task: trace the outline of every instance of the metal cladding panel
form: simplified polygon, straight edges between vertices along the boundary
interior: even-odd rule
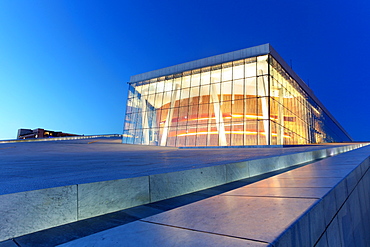
[[[268,44],[261,45],[236,51],[214,56],[209,57],[189,62],[160,69],[140,74],[131,76],[130,81],[132,83],[150,79],[162,76],[183,72],[189,70],[205,67],[232,61],[240,59],[262,55],[269,54],[270,50],[270,45]]]

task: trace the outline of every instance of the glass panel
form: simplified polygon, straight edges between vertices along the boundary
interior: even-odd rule
[[[244,145],[244,139],[243,137],[245,133],[244,130],[244,123],[241,121],[234,121],[234,119],[233,119],[231,131],[231,145],[234,146],[239,146]]]
[[[255,120],[247,120],[246,122],[245,120],[244,130],[245,128],[244,132],[245,132],[243,137],[244,139],[244,145],[257,145],[257,133],[258,135],[257,128],[257,121]]]
[[[207,124],[202,124],[204,125],[197,125],[197,131],[196,142],[196,146],[206,146],[207,144],[207,136],[208,128]]]
[[[196,126],[197,125],[189,125],[187,126],[186,135],[186,141],[185,146],[195,146],[196,138],[196,132],[197,134],[196,129],[197,131]]]
[[[223,82],[227,81],[232,80],[232,66],[231,68],[232,63],[226,63],[228,64],[223,64],[222,75],[222,80]]]
[[[233,90],[234,100],[239,100],[244,98],[244,79],[233,80],[233,86],[232,84]]]
[[[201,85],[205,85],[210,84],[211,80],[211,72],[209,71],[204,71],[206,72],[202,72],[201,75]]]
[[[189,75],[182,77],[182,86],[180,87],[185,88],[191,87],[190,86],[191,80],[191,76],[189,73]]]
[[[200,75],[199,73],[197,74],[193,74],[191,78],[191,86],[194,87],[199,86],[200,84]]]
[[[206,125],[214,115],[212,117],[213,109],[213,105],[207,104],[200,104],[199,107],[198,118],[197,118],[199,126],[200,125]]]
[[[269,120],[259,120],[258,123],[258,145],[267,145],[266,134],[268,133],[265,131],[265,127],[268,123],[266,122]]]
[[[242,59],[241,61],[235,62],[234,61],[233,74],[233,79],[236,80],[234,79],[239,79],[244,78],[244,62]]]
[[[278,140],[277,136],[280,134],[278,134],[278,130],[277,127],[278,129],[276,122],[272,121],[270,121],[270,126],[271,130],[270,141],[271,143],[269,144],[274,145],[281,145],[279,144],[278,144]]]
[[[180,92],[180,106],[185,106],[189,105],[190,89],[188,88],[183,88]]]
[[[221,65],[215,65],[217,66],[213,66],[211,72],[211,83],[216,83],[221,82]]]
[[[267,61],[268,59],[268,55],[263,55],[265,56],[261,56],[257,57],[257,70],[258,75],[264,75],[268,74],[268,65]]]
[[[246,61],[245,68],[245,77],[247,78],[251,77],[255,77],[256,75],[256,62],[247,63]]]
[[[209,103],[210,99],[210,85],[205,85],[200,87],[200,95],[199,104],[205,104]]]
[[[253,145],[282,144],[302,144],[310,142],[346,141],[351,140],[318,105],[281,66],[274,58],[270,56],[270,66],[267,62],[268,55],[264,55],[184,72],[130,84],[129,88],[124,128],[123,142],[128,143],[156,145],[181,146]]]
[[[268,96],[268,77],[266,76],[261,76],[257,77],[258,87],[258,91],[257,89],[258,95],[259,96]]]
[[[249,78],[245,79],[245,89],[244,87],[245,93],[245,97],[256,97],[257,95],[256,79],[254,76],[253,78]]]
[[[199,95],[200,91],[199,93],[200,88],[197,86],[190,88],[190,101],[189,103],[190,105],[197,104],[195,105],[199,104]]]
[[[208,131],[209,129],[207,136],[207,142],[208,146],[218,146],[219,144],[218,137],[218,133],[217,128],[215,123],[213,123],[209,126]]]
[[[232,89],[232,81],[226,81],[228,82],[223,82],[220,84],[221,88],[221,96],[220,100],[221,102],[225,101],[229,101],[233,98],[231,97]]]

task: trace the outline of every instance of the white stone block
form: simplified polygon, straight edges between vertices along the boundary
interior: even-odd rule
[[[66,186],[60,187],[10,194],[2,195],[0,197],[0,211],[1,215],[0,230],[0,241],[2,241],[19,236],[45,229],[72,222],[77,220],[77,191],[76,186]]]
[[[201,190],[220,185],[226,183],[226,169],[225,165],[218,165],[220,166],[215,166],[181,171],[161,174],[150,175],[150,193],[151,201],[153,202],[170,198]]]
[[[148,176],[131,178],[124,179],[82,184],[78,185],[78,219],[84,219],[132,207],[148,203],[150,202],[149,197],[149,186]]]

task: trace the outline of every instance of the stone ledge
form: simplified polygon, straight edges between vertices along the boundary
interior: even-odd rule
[[[370,237],[368,233],[370,230],[370,202],[369,198],[370,190],[370,156],[369,156],[359,164],[346,176],[324,196],[320,199],[275,240],[272,245],[276,247],[285,246],[366,246],[370,241]]]
[[[322,158],[332,156],[361,147],[363,143],[351,145],[265,158],[251,160],[229,164],[146,176],[140,177],[74,185],[2,195],[0,197],[0,211],[4,215],[12,216],[7,220],[2,222],[0,234],[0,241],[6,240],[41,230],[112,212],[193,192],[245,178],[251,177]],[[64,205],[69,205],[65,209]]]

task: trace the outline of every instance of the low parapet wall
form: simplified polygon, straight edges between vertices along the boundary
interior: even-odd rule
[[[273,246],[277,247],[282,246],[344,246],[349,246],[364,247],[369,246],[370,240],[370,170],[369,172],[370,165],[369,148],[362,153],[361,150],[355,151],[352,157],[348,154],[345,165],[358,165],[349,173],[325,195],[320,199],[273,242]]]
[[[249,160],[241,162],[182,171],[131,178],[58,187],[3,195],[0,196],[0,209],[2,221],[0,228],[0,241],[61,225],[96,216],[181,195],[250,177],[331,156],[359,148],[365,144],[354,144],[346,146],[332,147],[324,149],[266,158]]]

